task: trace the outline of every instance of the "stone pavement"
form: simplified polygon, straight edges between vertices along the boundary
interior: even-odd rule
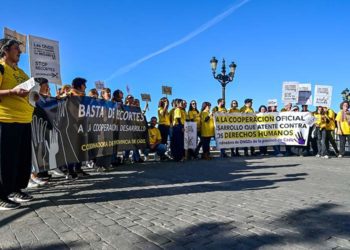
[[[269,157],[261,157],[243,158],[215,159],[211,161],[194,161],[182,163],[169,162],[165,163],[151,162],[141,164],[118,167],[115,171],[107,173],[94,173],[89,177],[73,181],[55,178],[48,187],[30,190],[36,199],[17,210],[0,212],[0,248],[6,249],[193,249],[350,249],[350,166],[349,159],[323,159],[312,157],[285,157],[281,158]]]

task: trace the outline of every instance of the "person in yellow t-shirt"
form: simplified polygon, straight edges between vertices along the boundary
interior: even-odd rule
[[[240,112],[243,113],[254,113],[254,110],[252,106],[253,102],[253,100],[249,98],[248,98],[244,100],[245,105],[244,106],[240,108]],[[255,153],[255,149],[254,147],[250,147],[251,155],[251,156],[255,156],[256,155]],[[243,150],[244,148],[244,154],[245,156],[249,156],[248,153],[248,147],[244,147]]]
[[[200,113],[197,108],[197,102],[194,100],[193,99],[190,103],[188,111],[188,120],[192,122],[196,122],[197,128],[197,137],[201,138],[200,131],[201,121],[200,117]],[[200,139],[199,142],[195,150],[189,149],[189,156],[191,157],[198,158],[198,156],[199,150],[202,145]]]
[[[202,159],[209,160],[211,159],[210,154],[210,143],[211,139],[215,134],[214,122],[213,117],[213,113],[210,112],[210,108],[211,106],[210,102],[203,102],[200,115],[201,119],[201,138],[202,146],[203,150]]]
[[[336,113],[331,109],[327,107],[323,107],[325,113],[326,123],[326,138],[325,143],[327,151],[328,153],[329,151],[329,145],[331,144],[335,153],[335,155],[339,155],[339,151],[333,135],[334,132],[336,127],[335,122]]]
[[[229,109],[229,113],[240,113],[240,111],[238,107],[238,101],[236,100],[232,100],[231,103],[231,108]],[[235,156],[239,157],[240,155],[239,151],[239,147],[235,147],[237,148],[231,148],[231,157]]]
[[[152,117],[150,121],[150,126],[148,127],[149,143],[149,147],[144,150],[145,159],[143,160],[147,161],[148,160],[148,156],[150,152],[156,152],[158,156],[159,155],[161,160],[164,160],[168,158],[165,155],[165,153],[167,148],[165,144],[162,144],[162,139],[160,130],[156,127],[157,122],[157,118],[156,117]]]
[[[174,111],[173,130],[173,134],[172,139],[173,139],[172,146],[172,154],[175,161],[183,161],[184,159],[185,152],[184,151],[184,124],[186,120],[186,112],[184,112],[184,101],[181,99],[177,99],[177,106],[175,110]]]
[[[337,113],[337,115],[335,119],[337,122],[338,128],[337,132],[339,136],[340,144],[339,153],[338,157],[340,158],[344,156],[345,154],[345,149],[346,141],[348,141],[348,145],[350,145],[350,121],[349,102],[347,101],[343,101],[340,105],[341,110]]]
[[[317,143],[318,153],[316,154],[316,158],[317,157],[329,158],[326,147],[325,143],[326,137],[326,118],[325,113],[322,106],[318,106],[316,112],[315,110],[314,117],[317,119],[315,120],[316,132]]]
[[[17,66],[20,59],[21,52],[18,41],[10,39],[1,39],[0,42],[0,210],[9,210],[18,208],[20,206],[19,202],[30,201],[33,197],[25,193],[20,190],[27,187],[30,178],[32,165],[31,131],[32,132],[31,126],[32,116],[34,108],[28,102],[29,91],[16,87],[30,78]]]
[[[227,109],[225,107],[225,100],[221,98],[220,97],[217,101],[217,103],[218,105],[212,109],[213,114],[214,113],[217,112],[226,113],[227,111]],[[229,157],[228,156],[226,153],[226,149],[224,148],[223,148],[221,149],[220,150],[220,157],[225,158]]]
[[[168,110],[169,106],[169,100],[165,97],[164,97],[160,99],[158,106],[158,120],[159,118],[158,128],[160,131],[162,139],[161,143],[165,145],[167,145],[169,133],[170,125],[170,115]]]

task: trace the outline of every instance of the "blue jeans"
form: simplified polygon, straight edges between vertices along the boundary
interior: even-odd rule
[[[156,152],[160,157],[164,156],[167,148],[168,147],[164,144],[157,144],[154,149],[150,150],[152,149],[148,148],[144,149],[144,155],[147,156],[148,156],[150,152]]]

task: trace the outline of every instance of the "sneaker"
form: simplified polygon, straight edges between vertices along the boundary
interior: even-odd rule
[[[91,176],[89,175],[91,174],[87,173],[81,169],[80,170],[76,170],[76,174],[80,177]]]
[[[321,156],[318,154],[317,153],[315,157],[319,158]]]
[[[342,158],[344,156],[340,154],[339,153],[338,158]]]
[[[4,211],[7,210],[12,210],[16,209],[20,207],[20,204],[7,199],[3,200],[4,199],[0,199],[0,210]]]
[[[149,160],[150,159],[146,156],[144,156],[144,160],[145,162]]]
[[[10,194],[8,197],[8,199],[14,202],[18,203],[23,202],[27,202],[32,200],[33,198],[34,197],[26,193],[19,191],[20,192],[15,192]]]
[[[55,176],[61,177],[66,175],[59,169],[55,169],[50,172]]]
[[[40,185],[41,186],[45,185],[49,182],[41,179],[42,178],[36,177],[32,177],[31,180],[36,183]]]
[[[39,184],[35,182],[31,179],[30,179],[28,183],[27,188],[36,188],[40,186]]]
[[[331,158],[327,155],[323,156],[322,158],[328,159]]]
[[[160,161],[160,157],[156,154],[155,153],[154,160],[154,161],[158,161],[156,162]]]
[[[68,180],[74,180],[78,179],[78,177],[77,173],[74,172],[72,173],[67,174],[65,178]]]
[[[281,157],[285,156],[281,153],[280,153],[275,156],[279,157]]]

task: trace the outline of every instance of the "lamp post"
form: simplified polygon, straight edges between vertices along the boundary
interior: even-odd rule
[[[214,56],[210,61],[213,75],[214,79],[218,80],[220,83],[222,87],[222,98],[225,102],[225,91],[226,85],[230,82],[232,82],[235,74],[236,67],[237,65],[233,62],[231,62],[230,66],[229,64],[230,72],[229,74],[226,74],[226,68],[225,61],[223,58],[222,63],[221,73],[217,75],[216,72],[217,65],[218,61]]]

